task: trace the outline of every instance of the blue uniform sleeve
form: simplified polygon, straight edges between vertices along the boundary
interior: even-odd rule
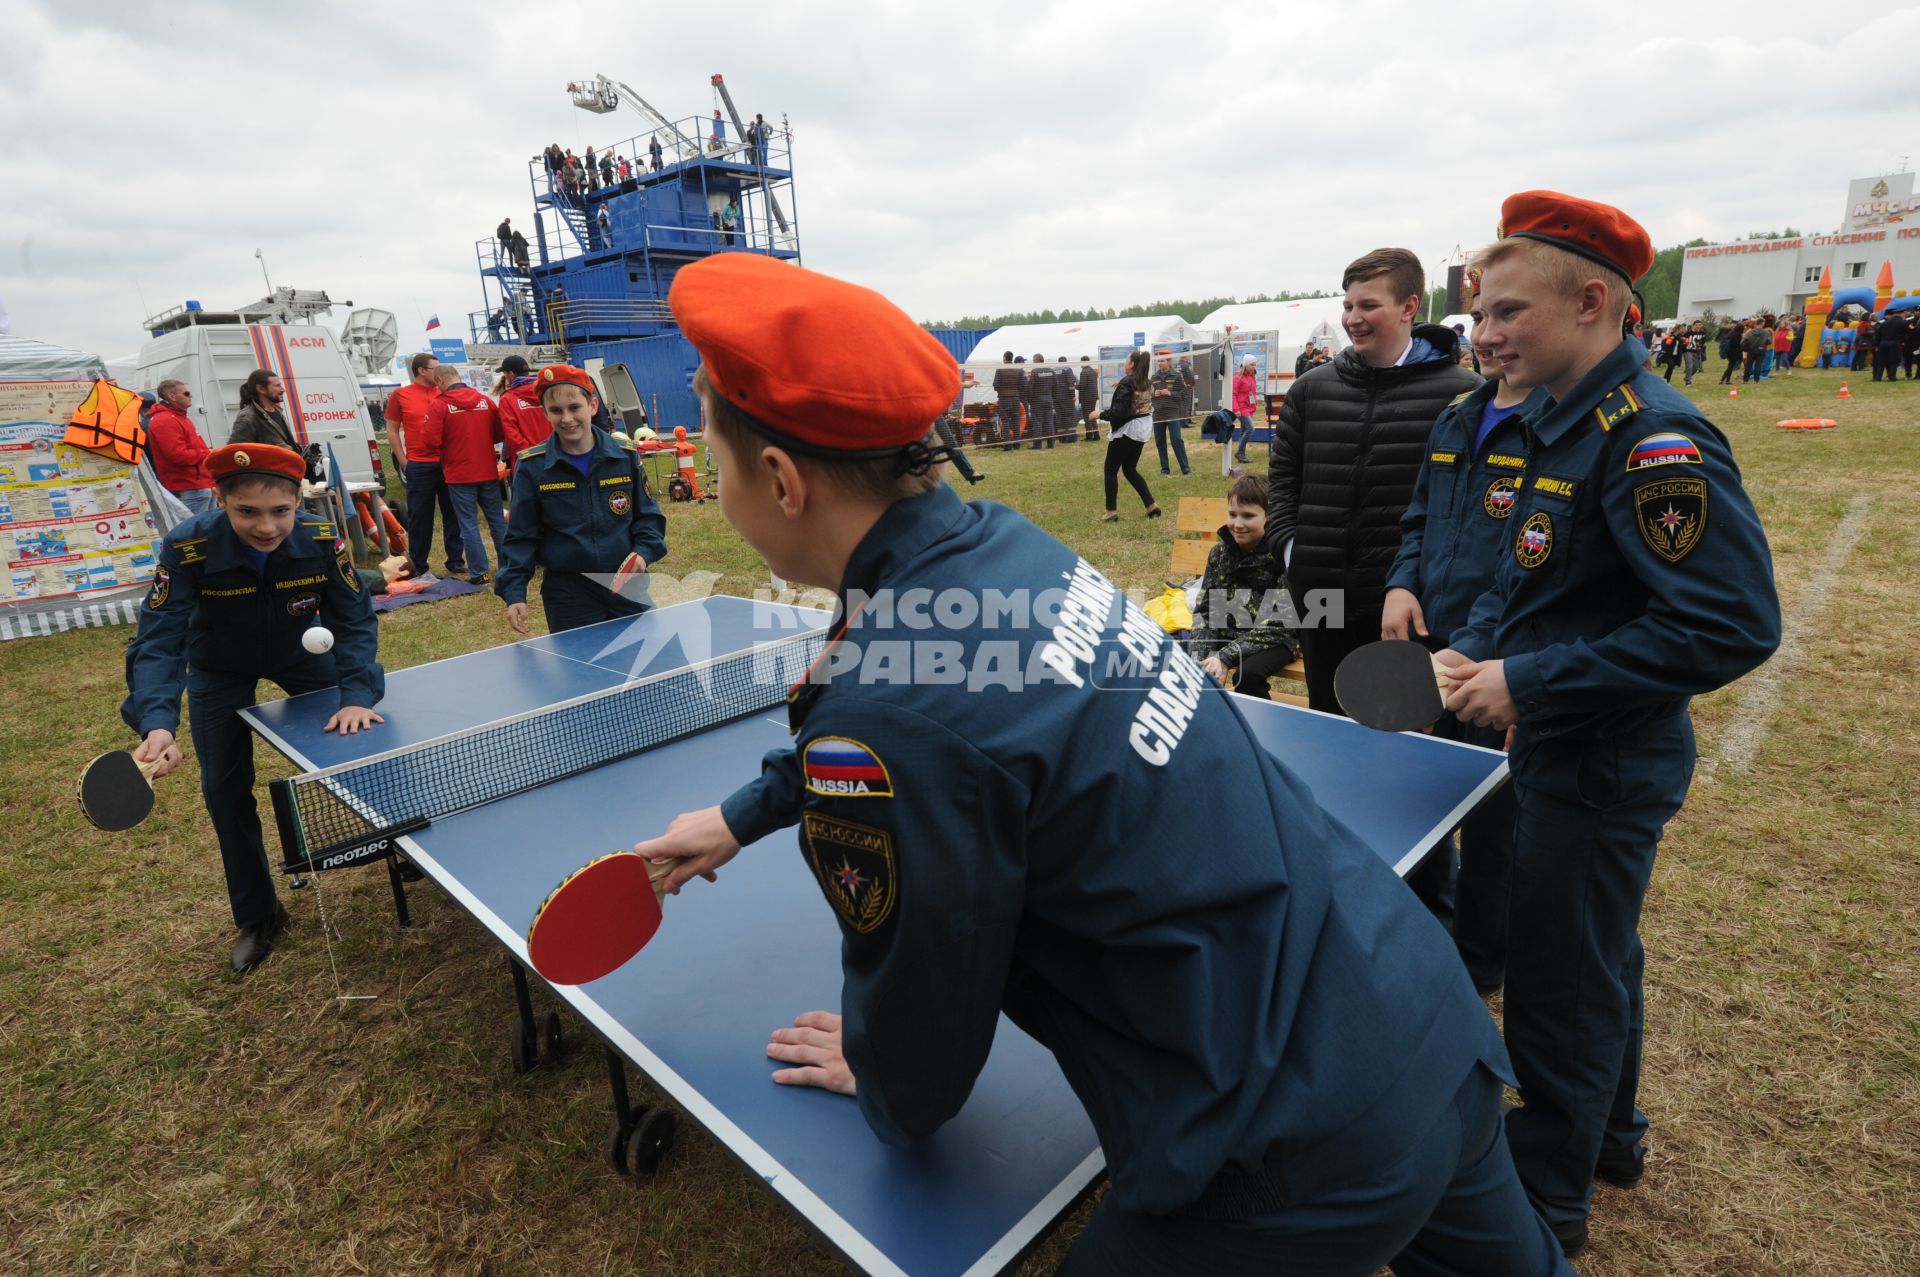
[[[896,1146],[927,1136],[960,1111],[988,1057],[998,1024],[1025,895],[1025,818],[1030,796],[1007,772],[940,723],[898,706],[851,697],[823,699],[808,724],[808,750],[831,744],[841,760],[868,758],[885,794],[822,794],[829,781],[809,785],[800,838],[805,856],[843,931],[843,1052],[855,1078],[861,1111],[880,1139]]]
[[[514,469],[503,566],[496,578],[495,591],[507,604],[524,603],[535,568],[542,527],[540,503],[530,458],[522,457]]]
[[[642,558],[650,567],[665,557],[668,551],[666,540],[666,519],[648,489],[645,469],[637,454],[629,454],[629,460],[633,467],[635,496],[630,519],[630,548]]]
[[[1503,583],[1507,572],[1504,566],[1496,574],[1493,584],[1472,604],[1466,624],[1448,636],[1447,646],[1472,660],[1478,661],[1486,659],[1492,651],[1494,633],[1505,607],[1506,598]]]
[[[178,734],[185,677],[188,627],[197,604],[197,568],[184,564],[179,549],[164,541],[158,556],[154,581],[140,609],[136,635],[126,650],[125,667],[128,695],[121,707],[122,720],[141,737],[158,728]]]
[[[1531,704],[1557,711],[1603,709],[1626,703],[1702,694],[1724,686],[1763,663],[1780,643],[1781,621],[1769,546],[1725,440],[1706,422],[1682,423],[1680,429],[1698,452],[1700,462],[1627,469],[1625,440],[1608,455],[1600,504],[1613,542],[1648,594],[1643,614],[1601,637],[1552,645],[1505,660],[1506,681],[1524,719]]]
[[[339,681],[341,707],[372,708],[384,696],[384,671],[377,658],[378,628],[369,597],[344,543],[334,545],[332,570],[327,573],[323,596],[323,612],[335,637],[334,655]]]
[[[744,846],[798,821],[803,797],[799,768],[792,747],[768,752],[763,758],[761,775],[738,790],[721,804],[722,816],[735,839]]]
[[[1416,597],[1420,594],[1421,566],[1431,465],[1430,457],[1422,462],[1417,474],[1410,501],[1400,520],[1401,542],[1385,582],[1386,589],[1402,588],[1414,593]],[[1433,435],[1438,436],[1440,428],[1436,425]]]

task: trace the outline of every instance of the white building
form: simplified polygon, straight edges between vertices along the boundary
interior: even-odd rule
[[[1884,265],[1891,264],[1894,297],[1920,293],[1920,201],[1915,198],[1913,172],[1856,179],[1849,184],[1844,219],[1839,232],[1774,240],[1751,240],[1686,249],[1679,288],[1678,315],[1692,318],[1709,309],[1719,315],[1743,316],[1763,312],[1798,312],[1818,289],[1823,270],[1831,270],[1836,307],[1852,302],[1877,310],[1876,285]]]

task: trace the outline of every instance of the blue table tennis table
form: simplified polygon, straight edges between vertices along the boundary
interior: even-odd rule
[[[617,1167],[642,1148],[667,1115],[628,1105],[623,1074],[629,1064],[757,1175],[857,1269],[876,1274],[976,1275],[999,1272],[1016,1262],[1098,1183],[1105,1165],[1093,1129],[1050,1054],[1003,1017],[990,1058],[963,1110],[931,1138],[903,1151],[880,1143],[850,1100],[817,1090],[773,1085],[764,1049],[770,1030],[804,1011],[839,1007],[841,935],[788,831],[741,851],[714,887],[700,883],[667,903],[666,923],[643,955],[600,981],[553,990],[607,1042],[616,1113],[606,1152]],[[547,892],[584,861],[658,832],[679,812],[717,803],[758,772],[763,753],[790,742],[784,705],[775,705],[604,766],[442,819],[392,842],[508,951],[520,1006],[515,1066],[531,1064],[534,1029],[525,976],[525,931]],[[309,773],[368,759],[787,640],[824,635],[825,612],[718,595],[625,619],[409,668],[389,675],[380,728],[351,737],[323,733],[338,696],[330,690],[251,707],[243,715],[279,752]],[[1404,876],[1507,777],[1504,754],[1416,735],[1375,733],[1336,716],[1244,698],[1239,702],[1263,744],[1308,782],[1322,803]]]

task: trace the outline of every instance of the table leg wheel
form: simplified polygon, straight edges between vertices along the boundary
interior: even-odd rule
[[[628,1121],[617,1117],[610,1120],[602,1144],[603,1158],[614,1172],[624,1175],[629,1172],[628,1141],[635,1131],[636,1123],[646,1115],[646,1110],[637,1110]]]
[[[544,1062],[555,1065],[560,1059],[565,1045],[561,1021],[557,1011],[549,1011],[540,1021],[541,1054]]]
[[[626,1141],[625,1160],[631,1173],[637,1175],[650,1175],[656,1171],[672,1145],[677,1123],[676,1115],[669,1109],[657,1108],[648,1111]]]
[[[513,1068],[516,1073],[527,1073],[538,1063],[539,1034],[534,1022],[516,1017],[510,1025],[510,1049]]]

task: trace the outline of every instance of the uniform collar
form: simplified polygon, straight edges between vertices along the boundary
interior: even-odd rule
[[[241,542],[224,512],[215,510],[195,520],[206,520],[203,526],[192,529],[193,537],[205,538],[207,570],[217,572],[245,566],[251,569],[252,563],[248,556],[249,548]],[[293,559],[316,557],[313,538],[307,529],[316,522],[325,522],[297,512],[294,529],[273,551],[268,552],[268,560],[282,553]]]
[[[928,491],[896,502],[885,511],[850,555],[840,591],[840,613],[845,616],[847,593],[857,589],[871,594],[934,541],[946,535],[965,513],[965,504],[946,483]]]
[[[1527,412],[1534,417],[1533,432],[1542,444],[1552,444],[1588,417],[1603,398],[1618,386],[1631,380],[1642,368],[1646,355],[1646,347],[1628,337],[1618,345],[1580,380],[1565,398],[1556,401],[1549,397],[1542,401],[1545,406],[1535,410],[1530,399]]]
[[[594,438],[594,446],[589,455],[594,461],[604,456],[617,460],[622,454],[621,446],[608,434],[597,426],[592,427]],[[562,451],[557,435],[549,435],[546,463],[549,468],[572,464],[562,460]],[[589,470],[592,464],[590,460]]]

